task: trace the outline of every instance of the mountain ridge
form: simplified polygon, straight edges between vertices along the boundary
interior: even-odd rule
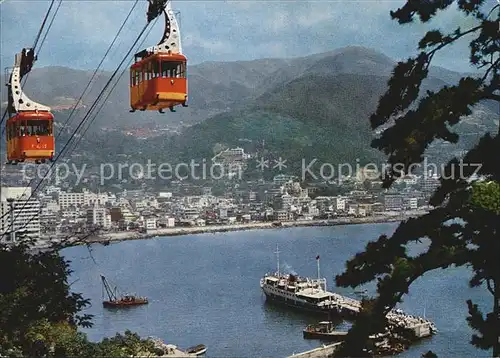
[[[189,108],[181,108],[175,113],[159,114],[155,112],[128,113],[128,79],[125,75],[81,143],[87,156],[100,160],[105,157],[111,160],[114,152],[136,158],[154,157],[160,160],[186,160],[212,157],[215,148],[242,145],[249,151],[261,151],[258,143],[266,142],[266,155],[286,154],[291,162],[298,163],[298,159],[317,157],[324,161],[344,162],[384,160],[382,154],[370,147],[373,132],[368,119],[376,108],[380,96],[384,93],[396,61],[376,50],[354,46],[290,59],[264,59],[221,63],[209,62],[193,66],[188,69],[189,93]],[[69,68],[59,66],[54,68],[46,67],[33,71],[33,84],[28,81],[27,95],[41,103],[52,100],[65,101],[80,94],[92,74],[82,71],[74,72]],[[465,119],[465,125],[455,127],[457,131],[484,133],[499,124],[494,121],[492,107],[483,102],[473,116]],[[435,91],[445,85],[452,85],[465,74],[433,66],[421,89],[422,95],[428,90]],[[134,127],[166,127],[184,125],[181,133],[139,140],[117,131]],[[96,79],[94,89],[87,97],[78,114],[79,118],[108,79],[105,71]],[[55,113],[57,122],[61,122],[69,110]],[[43,76],[61,80],[44,86]],[[115,129],[117,134],[102,134],[102,128]],[[56,77],[52,71],[58,71],[62,76]]]
[[[376,50],[359,46],[348,46],[331,51],[291,58],[271,58],[243,61],[217,62],[210,61],[190,66],[188,70],[189,95],[188,100],[190,107],[181,109],[174,115],[169,115],[167,120],[173,123],[183,123],[192,124],[197,123],[213,115],[239,107],[248,99],[256,98],[276,86],[284,84],[306,73],[329,73],[333,72],[382,73],[389,75],[395,64],[395,60]],[[64,66],[46,66],[37,68],[36,64],[29,77],[25,90],[28,96],[34,100],[55,107],[67,104],[73,99],[73,105],[81,95],[94,71],[79,70]],[[125,73],[109,98],[107,105],[103,107],[103,119],[96,122],[97,126],[109,127],[109,121],[119,127],[129,127],[139,121],[147,120],[162,125],[165,116],[150,112],[129,114],[129,98],[128,73]],[[82,98],[83,106],[90,105],[104,86],[112,72],[102,70],[96,77],[89,93]],[[448,82],[459,79],[463,74],[438,67],[431,67],[431,77],[435,74]],[[60,103],[62,98],[66,99],[64,103]],[[329,68],[333,64],[338,68]]]

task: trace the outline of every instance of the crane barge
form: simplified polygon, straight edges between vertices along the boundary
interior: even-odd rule
[[[148,299],[145,297],[138,297],[134,295],[125,295],[118,297],[117,291],[116,287],[112,288],[106,279],[102,274],[101,278],[103,286],[103,306],[107,308],[118,308],[136,306],[141,305],[148,304]],[[104,298],[104,289],[108,297],[107,301]]]

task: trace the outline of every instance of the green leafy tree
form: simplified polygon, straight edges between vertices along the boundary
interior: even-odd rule
[[[22,240],[16,246],[0,244],[0,261],[5,269],[0,281],[0,356],[18,357],[98,357],[151,356],[162,355],[162,351],[154,347],[153,342],[141,338],[136,334],[128,331],[95,343],[88,340],[86,335],[79,331],[78,327],[91,327],[92,316],[81,312],[89,305],[89,300],[83,298],[81,294],[71,292],[68,278],[71,273],[69,266],[70,262],[59,256],[59,248],[37,253],[32,252],[30,240]]]
[[[150,340],[142,339],[136,334],[128,330],[121,334],[116,334],[115,337],[110,338],[106,338],[96,345],[97,356],[106,357],[118,357],[135,356],[154,356],[159,353],[155,348],[153,343]]]
[[[50,251],[33,254],[30,250],[29,242],[22,242],[18,245],[14,246],[1,245],[0,250],[0,261],[6,269],[0,281],[0,306],[2,313],[0,317],[0,350],[20,348],[27,355],[34,346],[24,338],[34,327],[44,321],[48,324],[65,322],[74,327],[79,326],[90,327],[92,316],[80,312],[89,304],[89,300],[83,298],[81,294],[71,293],[68,278],[71,272],[68,262],[62,259],[56,251]]]
[[[31,326],[24,338],[23,347],[23,353],[31,352],[33,356],[45,357],[43,356],[66,357],[87,357],[96,356],[98,344],[89,342],[85,334],[78,332],[77,328],[65,321],[55,323],[51,323],[46,319],[42,319]]]
[[[477,144],[464,158],[465,164],[481,164],[479,175],[482,181],[476,182],[473,176],[476,166],[463,166],[459,175],[459,161],[455,158],[447,164],[438,188],[430,200],[434,209],[427,214],[401,223],[391,237],[384,235],[366,245],[366,250],[347,261],[345,272],[335,278],[339,287],[354,287],[377,279],[377,297],[363,302],[363,311],[338,351],[336,356],[371,356],[368,335],[382,331],[386,324],[385,316],[408,292],[410,285],[427,272],[452,266],[470,266],[474,273],[469,283],[471,287],[484,287],[492,296],[492,311],[484,316],[472,301],[467,301],[469,312],[467,322],[475,331],[470,342],[477,348],[492,351],[494,358],[500,355],[500,171],[498,159],[500,151],[500,137],[496,133],[484,135]],[[444,35],[440,30],[428,31],[418,44],[420,52],[416,57],[397,64],[388,83],[388,90],[380,99],[377,110],[370,118],[373,129],[388,126],[381,135],[372,142],[372,146],[381,150],[388,156],[389,169],[384,174],[384,186],[389,187],[400,176],[413,172],[412,164],[422,162],[427,147],[436,140],[444,140],[455,144],[460,137],[451,129],[471,113],[474,106],[485,101],[500,103],[499,86],[500,43],[499,6],[495,2],[478,0],[438,1],[411,0],[390,15],[401,24],[411,23],[416,16],[424,23],[434,18],[439,18],[438,13],[456,3],[458,10],[474,24],[468,30],[457,27],[455,31]],[[479,75],[463,77],[455,86],[446,86],[436,92],[428,92],[419,98],[421,83],[427,77],[432,58],[441,50],[460,41],[470,41],[470,63],[479,69]],[[417,256],[409,256],[407,246],[425,237],[429,242],[426,251]],[[425,356],[435,356],[431,351]]]

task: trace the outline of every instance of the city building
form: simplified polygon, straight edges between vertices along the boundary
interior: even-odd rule
[[[111,215],[107,213],[107,208],[99,207],[96,203],[95,206],[86,210],[86,222],[88,226],[98,227],[104,229],[109,229],[111,226]]]
[[[207,196],[211,196],[212,194],[212,187],[203,187],[202,190],[202,195]]]
[[[283,195],[275,197],[273,207],[276,209],[288,210],[291,206],[293,203],[293,198],[291,195],[287,194],[283,194]]]
[[[404,206],[403,199],[405,198],[401,195],[393,194],[389,195],[385,195],[384,198],[384,206],[386,211],[399,211],[403,210]]]
[[[279,186],[281,186],[287,183],[292,182],[298,178],[296,176],[281,174],[277,174],[273,179],[273,181],[274,185]]]
[[[343,197],[337,196],[339,197],[334,197],[332,204],[334,210],[337,211],[344,211],[346,210],[347,200],[345,197]]]
[[[363,182],[367,180],[375,180],[379,179],[380,173],[378,169],[376,168],[368,169],[370,168],[359,168],[356,173],[355,178],[355,180],[359,182]]]
[[[193,220],[199,217],[200,213],[199,209],[193,208],[185,208],[183,214],[184,219]]]
[[[418,207],[418,198],[414,197],[404,197],[403,204],[404,208],[410,210],[416,210]]]
[[[195,220],[195,225],[198,226],[206,226],[206,220],[199,218]]]
[[[274,220],[279,221],[287,221],[292,219],[292,214],[289,212],[285,210],[275,210],[274,213]]]
[[[59,192],[58,198],[58,202],[61,209],[65,209],[71,207],[79,207],[84,205],[85,201],[84,193],[63,192]]]
[[[227,177],[229,178],[236,177],[240,178],[243,172],[247,168],[247,164],[246,162],[251,156],[245,153],[243,148],[238,147],[224,150],[220,152],[212,158],[212,163],[219,166],[222,172],[220,173],[221,177]],[[218,173],[215,175],[219,175]]]
[[[144,218],[144,228],[147,230],[153,230],[157,228],[157,219],[154,217]]]
[[[164,227],[166,228],[175,226],[175,218],[171,217],[167,217],[160,219],[157,221],[157,225],[160,227]]]
[[[112,222],[116,222],[117,223],[124,219],[124,216],[120,207],[114,207],[110,209],[110,217]]]
[[[171,192],[159,192],[158,194],[158,198],[163,199],[169,199],[173,197],[171,196],[173,196]]]
[[[34,198],[30,198],[32,192],[30,187],[2,187],[0,198],[0,232],[2,241],[7,241],[14,242],[22,236],[38,240],[40,237],[40,202]]]
[[[436,174],[432,174],[430,171],[428,174],[423,176],[421,182],[421,188],[423,192],[427,194],[431,194],[439,187],[440,183],[439,178]]]

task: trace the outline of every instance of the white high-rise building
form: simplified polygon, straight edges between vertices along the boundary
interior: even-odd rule
[[[40,239],[40,202],[34,198],[28,199],[31,195],[31,187],[2,187],[0,195],[0,233],[2,241],[15,241],[22,236],[30,237],[36,239]]]
[[[60,192],[59,195],[58,199],[58,203],[61,209],[66,209],[70,207],[78,207],[83,206],[85,202],[85,198],[84,193],[64,192]]]
[[[83,206],[92,207],[96,204],[99,205],[103,205],[116,199],[114,196],[110,196],[106,193],[93,193],[87,190],[80,192],[60,192],[58,198],[61,209],[65,209],[69,207],[81,207]]]
[[[107,208],[99,207],[96,203],[93,208],[87,209],[86,215],[87,225],[92,226],[96,226],[101,228],[106,229],[110,228],[111,224],[111,215],[107,213]]]

